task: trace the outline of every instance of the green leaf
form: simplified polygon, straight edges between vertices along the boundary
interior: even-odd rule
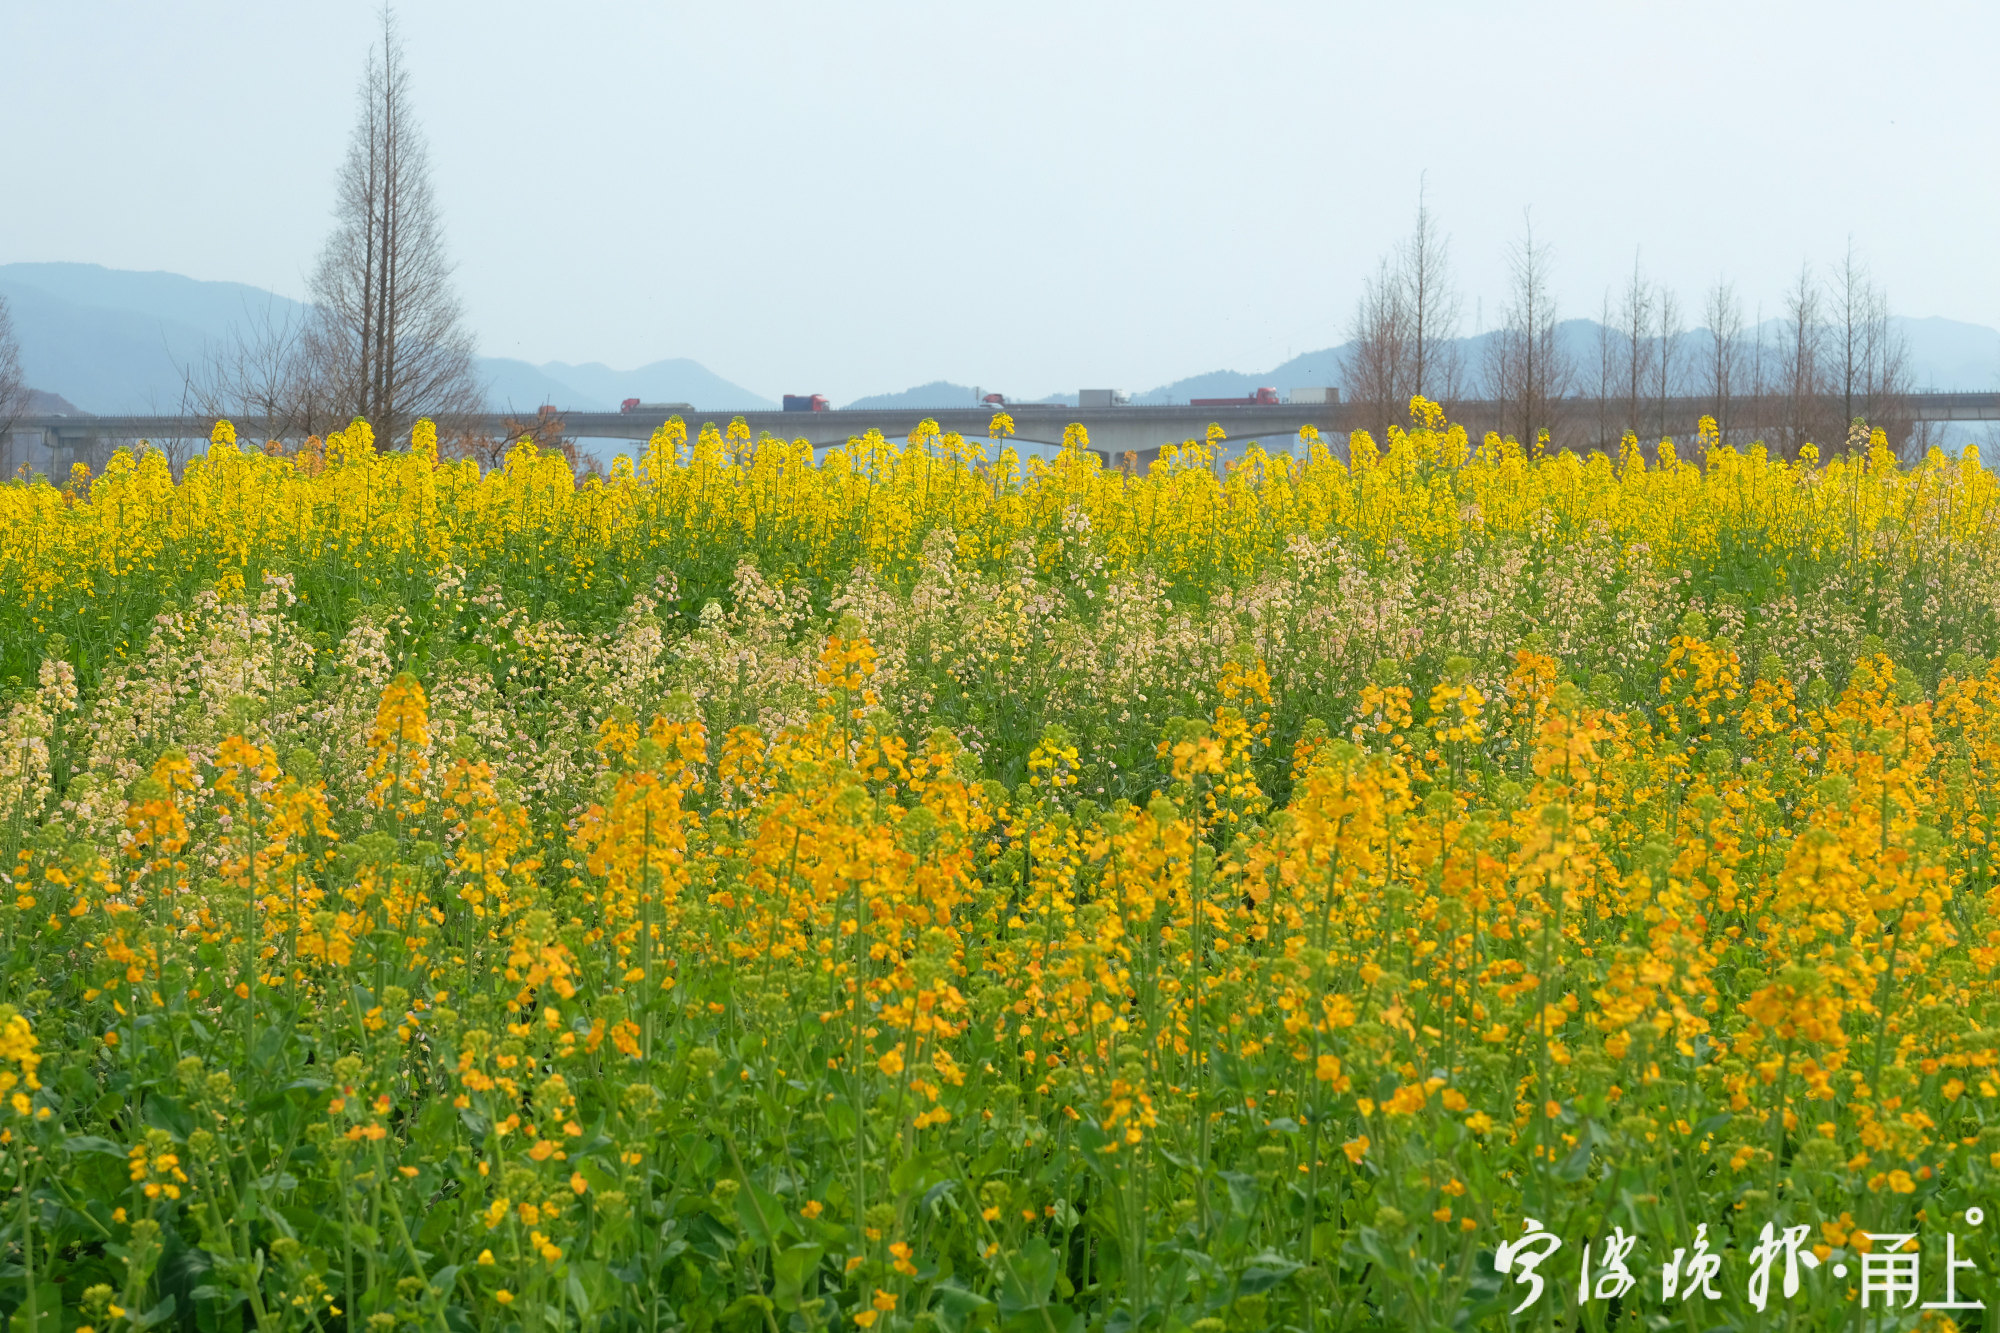
[[[745,1235],[762,1244],[775,1245],[780,1238],[795,1230],[783,1203],[778,1198],[751,1182],[743,1181],[734,1203],[739,1223]]]
[[[192,1116],[184,1104],[178,1100],[155,1091],[146,1097],[144,1107],[144,1123],[150,1127],[162,1129],[174,1136],[177,1142],[183,1142],[195,1126]]]
[[[160,1302],[148,1310],[135,1316],[129,1316],[129,1327],[134,1330],[142,1330],[160,1325],[172,1318],[177,1307],[176,1296],[169,1294]]]
[[[927,1189],[932,1185],[955,1177],[955,1173],[942,1154],[933,1152],[915,1155],[899,1163],[889,1176],[892,1187],[898,1194],[911,1194]]]
[[[1302,1265],[1274,1252],[1267,1251],[1256,1256],[1239,1276],[1238,1288],[1239,1294],[1252,1295],[1267,1291],[1290,1278]]]
[[[99,1154],[123,1160],[127,1157],[126,1151],[107,1139],[98,1136],[83,1135],[69,1137],[63,1141],[61,1146],[65,1152]]]
[[[970,1165],[967,1172],[968,1178],[979,1179],[993,1174],[1010,1163],[1014,1155],[1012,1147],[1002,1137],[996,1137],[995,1141],[977,1158]]]
[[[779,1310],[796,1311],[806,1298],[805,1287],[808,1278],[815,1275],[824,1253],[823,1247],[813,1243],[800,1243],[776,1252],[773,1256],[773,1270],[775,1278],[774,1297]]]
[[[588,1322],[593,1303],[574,1265],[567,1276],[565,1286],[568,1299],[580,1318]]]
[[[9,1325],[10,1333],[56,1333],[62,1326],[62,1291],[56,1284],[45,1282],[35,1286],[36,1317],[32,1324],[29,1320],[25,1301],[10,1318]]]
[[[942,1283],[932,1289],[933,1308],[940,1326],[948,1333],[964,1333],[965,1329],[996,1308],[992,1301],[978,1294],[952,1283]]]
[[[1224,1171],[1215,1173],[1227,1186],[1232,1209],[1238,1216],[1247,1217],[1254,1214],[1261,1199],[1262,1190],[1255,1177],[1244,1173]]]
[[[1035,1235],[1004,1265],[999,1304],[1004,1314],[1041,1309],[1047,1306],[1060,1261],[1045,1236]]]

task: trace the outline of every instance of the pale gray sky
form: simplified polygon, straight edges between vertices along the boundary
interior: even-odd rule
[[[942,377],[1025,395],[1096,384],[1140,388],[1211,368],[1254,370],[1341,340],[1363,276],[1408,227],[1421,171],[1453,246],[1470,321],[1479,298],[1491,323],[1504,291],[1504,252],[1528,206],[1553,251],[1563,314],[1590,314],[1639,251],[1695,320],[1704,288],[1722,273],[1769,313],[1802,259],[1833,260],[1851,233],[1900,313],[2000,323],[1998,6],[1966,3],[1179,4],[1170,2],[572,4],[412,0],[399,8],[467,309],[485,354],[630,365],[684,355],[760,393],[826,392],[838,400]],[[376,17],[368,2],[1,0],[0,260],[79,260],[252,283],[297,296],[320,243]]]

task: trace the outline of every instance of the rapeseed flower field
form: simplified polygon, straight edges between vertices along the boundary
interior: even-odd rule
[[[226,426],[178,479],[154,451],[0,492],[0,1302],[18,1329],[1108,1330],[1990,1327],[2000,1168],[2000,916],[2000,485],[1972,459],[1898,467],[1885,446],[1791,460],[1698,439],[1588,457],[1459,430],[1419,399],[1409,429],[1216,464],[1217,439],[1170,448],[1149,469],[1105,467],[1078,437],[1051,463],[931,429],[829,451],[670,421],[637,461],[579,485],[563,458],[522,447],[495,471],[439,462],[431,428],[389,453],[362,423],[295,452],[244,446]]]

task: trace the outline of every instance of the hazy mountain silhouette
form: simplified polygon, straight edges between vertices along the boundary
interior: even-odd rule
[[[23,414],[34,416],[68,416],[85,415],[75,406],[59,395],[35,389],[28,389],[22,408]]]
[[[80,263],[0,264],[0,291],[12,306],[27,382],[88,412],[170,412],[180,405],[182,371],[227,341],[233,328],[303,319],[303,304],[247,284],[201,281],[173,273],[127,271]],[[701,411],[768,410],[777,404],[682,357],[625,370],[594,363],[533,363],[496,356],[478,359],[491,410],[528,413],[545,404],[574,411],[615,410],[626,397],[651,402],[689,402]],[[2000,329],[1942,318],[1896,317],[1893,322],[1908,342],[1913,386],[1935,390],[1990,391],[2000,387]],[[1342,385],[1349,342],[1297,355],[1265,372],[1213,370],[1131,394],[1134,404],[1185,404],[1190,398],[1244,396],[1265,385],[1279,390]],[[970,386],[939,380],[904,390],[863,396],[845,407],[891,409],[971,407],[978,393]],[[1576,366],[1575,391],[1594,393],[1598,379],[1598,323],[1573,318],[1558,325],[1558,338]],[[1480,393],[1488,346],[1497,334],[1491,330],[1458,339],[1468,397]],[[1712,345],[1707,331],[1694,328],[1681,344],[1691,386]],[[1013,400],[1071,404],[1078,400],[1073,390]],[[1761,333],[1774,348],[1783,341],[1780,321],[1766,320]]]
[[[537,370],[586,398],[602,403],[606,409],[615,409],[624,398],[638,397],[647,402],[687,402],[702,410],[774,410],[779,404],[724,379],[689,358],[659,360],[631,370],[615,370],[601,363],[570,364],[550,361]]]
[[[0,292],[11,305],[26,380],[36,388],[62,396],[82,411],[100,414],[172,412],[180,405],[183,367],[197,366],[211,350],[226,345],[233,329],[303,319],[305,305],[246,284],[201,281],[166,272],[137,272],[76,263],[0,264]],[[616,410],[624,398],[690,402],[703,411],[772,409],[776,403],[725,380],[688,359],[663,360],[625,372],[597,364],[536,366],[510,358],[478,358],[491,410],[531,413],[544,403],[571,410]]]
[[[881,409],[970,408],[976,406],[979,397],[990,391],[939,380],[898,392],[869,395],[841,405],[845,409]]]

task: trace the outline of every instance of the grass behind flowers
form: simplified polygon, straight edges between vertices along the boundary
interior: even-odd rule
[[[1703,465],[1472,443],[1419,402],[1412,430],[1213,473],[1199,444],[1134,479],[1074,452],[1029,469],[954,437],[862,441],[819,462],[781,442],[663,430],[637,469],[577,488],[560,462],[524,450],[493,475],[376,449],[363,425],[290,458],[240,451],[227,435],[177,483],[151,454],[69,482],[0,487],[0,647],[15,666],[0,762],[0,1071],[0,1298],[21,1328],[1182,1329],[1501,1327],[1522,1293],[1492,1272],[1493,1250],[1533,1216],[1567,1241],[1523,1327],[1852,1326],[1852,1283],[1829,1275],[1874,1233],[1910,1231],[1990,1268],[1989,1234],[1964,1218],[2000,1173],[1996,896],[1988,838],[2000,795],[2000,596],[1992,478],[1968,463],[1896,469],[1881,446],[1822,465],[1709,448]],[[1765,1223],[1806,1227],[1824,1265],[1761,1317],[1748,1301],[1746,1259]],[[1700,1229],[1727,1261],[1714,1305],[1660,1299],[1659,1266]],[[1618,1227],[1639,1238],[1622,1300],[1578,1302],[1577,1250]]]

